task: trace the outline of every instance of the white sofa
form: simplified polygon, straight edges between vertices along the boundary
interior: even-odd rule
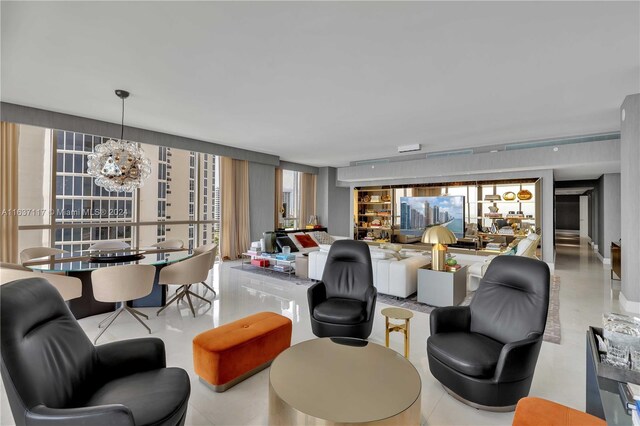
[[[417,291],[417,270],[421,267],[427,265],[430,261],[429,256],[413,256],[402,259],[398,259],[394,257],[385,259],[372,258],[374,285],[380,293],[402,298],[406,298]],[[311,252],[308,255],[308,274],[311,279],[321,280],[329,250],[322,250]],[[373,252],[377,251],[374,247]]]
[[[515,247],[515,253],[512,254],[518,256],[523,256],[537,259],[536,255],[536,251],[540,240],[540,236],[535,234],[531,234],[525,238],[518,240],[517,244],[499,255],[510,255]],[[483,261],[474,263],[468,267],[467,287],[469,291],[476,291],[480,282],[490,263],[496,256],[489,256]]]

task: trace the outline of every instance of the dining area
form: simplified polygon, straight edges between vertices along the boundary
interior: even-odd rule
[[[149,316],[167,315],[167,311],[172,308],[180,310],[179,305],[187,308],[187,312],[194,318],[199,312],[198,307],[210,306],[217,296],[212,272],[218,256],[218,244],[210,243],[191,248],[185,247],[181,239],[169,239],[135,248],[123,240],[111,240],[97,241],[86,250],[70,251],[51,247],[30,247],[22,250],[19,255],[19,263],[0,263],[0,285],[19,279],[39,277],[47,280],[60,294],[76,319],[101,315],[96,336],[93,340],[94,345],[116,320],[123,315],[129,316],[150,335],[153,331],[149,325]]]

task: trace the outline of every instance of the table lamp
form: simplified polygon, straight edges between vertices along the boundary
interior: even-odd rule
[[[432,251],[431,268],[432,270],[443,271],[445,270],[445,256],[447,249],[446,244],[452,244],[457,242],[456,236],[447,228],[443,226],[437,225],[426,229],[422,237],[422,242],[432,244]]]

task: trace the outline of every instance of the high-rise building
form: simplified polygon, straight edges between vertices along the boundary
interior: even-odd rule
[[[78,252],[101,240],[114,239],[125,241],[133,246],[146,246],[168,239],[182,239],[188,248],[218,240],[219,224],[212,222],[220,219],[217,156],[178,149],[145,144],[140,145],[152,163],[152,172],[137,192],[110,192],[96,185],[93,178],[86,173],[88,155],[106,138],[81,133],[22,126],[20,149],[24,151],[21,159],[42,160],[39,164],[52,164],[54,170],[34,172],[32,168],[21,180],[20,204],[25,205],[51,206],[51,215],[31,216],[21,220],[20,225],[54,225],[53,230],[36,230],[20,233],[20,248],[51,245],[72,252]],[[30,169],[23,162],[20,169],[26,172]]]

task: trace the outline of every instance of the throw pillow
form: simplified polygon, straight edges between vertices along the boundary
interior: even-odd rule
[[[313,238],[315,239],[318,244],[328,244],[328,245],[332,244],[335,240],[331,235],[324,231],[317,231],[312,233]]]
[[[310,235],[304,234],[294,234],[294,239],[298,241],[303,248],[313,248],[318,247],[318,244],[312,239]]]
[[[300,252],[304,247],[296,237],[298,235],[303,235],[302,231],[298,233],[291,233],[287,234],[287,235],[296,246]]]
[[[291,250],[292,254],[293,252],[297,252],[299,251],[295,244],[294,244],[288,236],[282,236],[276,238],[276,243],[282,253],[282,248],[285,246],[289,246]]]

